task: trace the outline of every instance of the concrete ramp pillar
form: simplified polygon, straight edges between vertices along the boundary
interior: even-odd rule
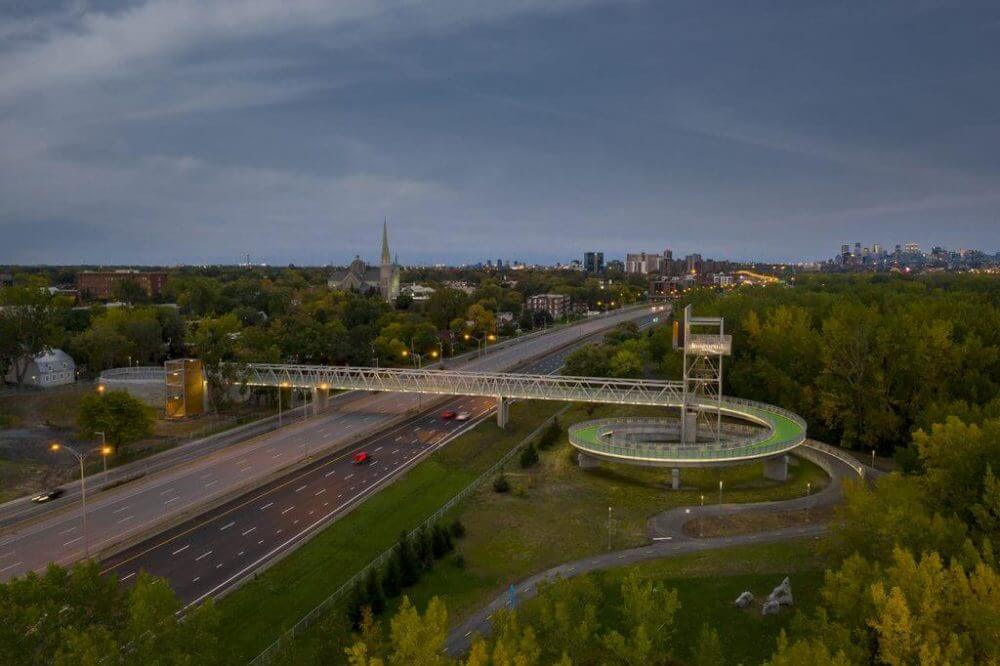
[[[697,411],[693,410],[683,412],[683,439],[683,443],[695,443],[697,440]]]
[[[499,396],[497,404],[497,425],[501,428],[505,428],[509,420],[509,399]]]
[[[600,462],[597,458],[580,451],[577,456],[578,464],[581,469],[590,469],[599,466]]]
[[[327,389],[313,388],[312,391],[313,413],[314,416],[322,412],[326,411],[328,404],[329,391]]]
[[[680,490],[680,468],[673,468],[672,473],[671,486],[673,490]]]
[[[778,481],[786,481],[788,477],[788,455],[782,455],[764,460],[764,474],[765,478]]]

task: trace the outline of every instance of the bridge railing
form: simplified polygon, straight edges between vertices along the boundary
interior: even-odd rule
[[[577,423],[569,428],[569,441],[581,451],[628,459],[642,459],[654,461],[702,462],[736,460],[781,453],[801,444],[806,437],[806,425],[804,420],[796,414],[782,408],[749,400],[727,397],[723,402],[723,409],[746,416],[752,416],[765,422],[770,426],[762,432],[748,433],[748,437],[742,441],[714,443],[672,443],[664,444],[623,442],[600,437],[600,430],[609,424],[648,423],[647,419],[603,419]],[[783,417],[793,422],[796,427],[791,434],[779,436],[777,417]]]
[[[681,382],[506,373],[456,371],[452,370],[386,368],[273,364],[249,364],[237,368],[238,380],[251,386],[286,386],[298,388],[341,389],[500,397],[515,399],[534,399],[662,406],[677,405],[682,401],[683,386]]]

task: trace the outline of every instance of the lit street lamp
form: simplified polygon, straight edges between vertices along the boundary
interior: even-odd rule
[[[719,484],[719,502],[720,506],[722,504],[723,496],[723,480],[720,479]]]
[[[89,559],[89,537],[87,525],[86,488],[84,465],[84,460],[90,452],[88,451],[81,453],[71,447],[57,443],[51,443],[49,449],[54,453],[62,450],[66,450],[78,460],[80,472],[81,498],[82,506],[82,518],[83,534],[85,546],[85,556]]]
[[[99,450],[102,455],[103,461],[103,471],[104,483],[107,483],[107,456],[113,452],[113,449],[106,445],[105,432],[101,431],[96,431],[93,433],[101,436],[101,446]]]

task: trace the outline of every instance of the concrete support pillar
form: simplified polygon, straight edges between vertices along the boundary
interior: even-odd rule
[[[680,490],[680,468],[673,468],[672,471],[671,486],[673,490]]]
[[[786,481],[788,477],[788,455],[782,455],[764,460],[764,474],[765,478],[778,481]]]
[[[697,440],[697,411],[693,410],[682,412],[682,417],[684,421],[682,425],[683,435],[683,443],[695,443]]]
[[[509,420],[509,399],[499,396],[497,404],[497,425],[501,428],[505,428]]]
[[[328,405],[329,389],[312,388],[313,415],[315,416],[322,412],[326,411]]]
[[[599,466],[600,462],[598,459],[583,452],[579,452],[577,456],[578,464],[581,469],[590,469]]]

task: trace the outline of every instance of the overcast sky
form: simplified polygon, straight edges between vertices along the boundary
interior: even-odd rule
[[[1000,10],[996,3],[901,2],[601,2],[597,0],[362,0],[138,0],[134,2],[7,0],[0,4],[0,263],[235,263],[243,253],[274,264],[344,263],[356,254],[376,261],[383,217],[402,263],[471,262],[499,257],[529,261],[570,260],[593,248],[612,258],[630,250],[699,252],[707,257],[788,260],[830,257],[842,243],[907,242],[1000,251]]]

